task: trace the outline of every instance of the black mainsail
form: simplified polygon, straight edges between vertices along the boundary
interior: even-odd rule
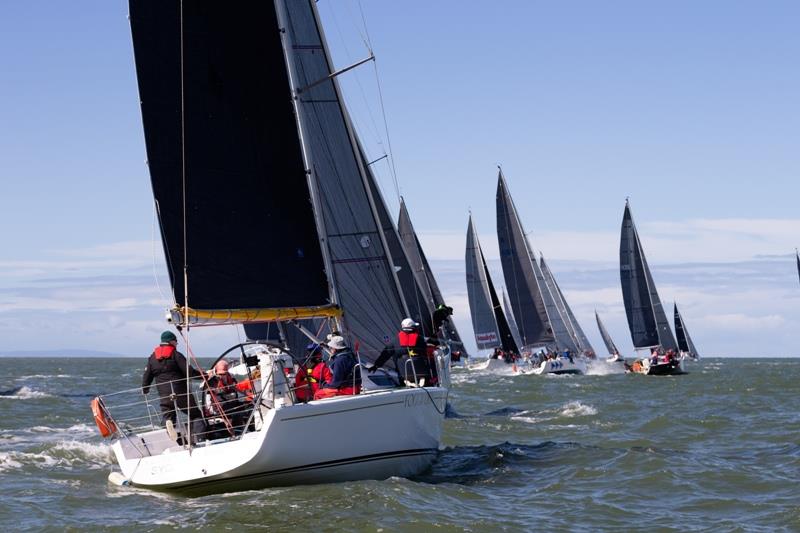
[[[684,352],[694,359],[700,359],[699,354],[689,334],[682,317],[679,311],[676,303],[674,303],[674,316],[675,330],[678,346],[681,352]]]
[[[401,196],[397,227],[411,267],[421,291],[430,317],[438,306],[446,304],[417,235],[412,223],[404,200]],[[442,330],[446,338],[460,349],[463,355],[469,357],[453,320],[449,317],[442,326]]]
[[[149,165],[177,311],[186,323],[203,320],[213,323],[240,323],[336,316],[344,312],[339,324],[366,361],[376,358],[408,313],[380,216],[380,194],[374,191],[343,101],[313,0],[280,0],[249,4],[233,11],[227,4],[197,0],[151,2],[130,0],[130,14]]]
[[[595,312],[596,320],[598,328],[605,345],[606,345],[609,355],[619,355],[619,351],[613,341],[610,335],[601,320],[596,310]]]
[[[508,299],[505,289],[503,289],[502,294],[502,298],[503,310],[505,314],[508,321],[511,332],[515,342],[519,346],[523,346],[522,341],[519,335],[519,330],[511,308]]]
[[[497,217],[497,233],[503,272],[510,301],[519,330],[520,337],[524,346],[551,346],[557,341],[554,332],[555,327],[546,307],[546,288],[543,284],[543,277],[531,250],[508,189],[501,169],[498,174],[498,182],[496,199]]]
[[[297,307],[316,315],[314,308],[330,305],[329,290],[317,226],[309,210],[311,199],[275,9],[271,2],[248,6],[248,16],[221,4],[185,1],[181,23],[181,4],[176,1],[151,2],[130,1],[130,18],[149,169],[169,275],[176,304],[196,310],[232,312],[245,309],[274,310],[261,316],[273,316]]]
[[[466,278],[472,323],[478,349],[488,349],[499,347],[508,352],[519,353],[519,349],[515,342],[508,322],[503,312],[479,243],[474,224],[470,215],[468,224],[465,259],[466,267]]]
[[[677,351],[678,347],[668,322],[650,272],[632,216],[628,200],[626,202],[621,229],[620,252],[620,274],[624,303],[634,348],[647,348],[659,346],[666,350],[672,349]]]

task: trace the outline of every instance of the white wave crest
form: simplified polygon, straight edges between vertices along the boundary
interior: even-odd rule
[[[572,401],[574,402],[569,402],[562,407],[559,413],[562,416],[567,417],[586,416],[597,415],[597,409],[590,405],[585,405],[578,401]]]
[[[17,390],[13,391],[15,394],[1,394],[0,399],[18,399],[22,400],[31,399],[52,397],[51,395],[43,392],[34,390],[26,386],[22,386]]]
[[[54,446],[54,451],[59,451],[68,458],[82,459],[105,464],[113,459],[111,447],[105,444],[98,444],[81,441],[71,440],[73,441],[61,441]]]
[[[23,467],[22,463],[19,462],[14,459],[13,452],[9,453],[4,452],[0,452],[0,472]]]

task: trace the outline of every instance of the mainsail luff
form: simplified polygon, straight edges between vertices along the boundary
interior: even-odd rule
[[[596,310],[595,312],[596,321],[602,338],[605,344],[610,355],[618,355],[619,352],[608,332],[601,320]]]
[[[289,2],[277,0],[285,38],[291,53],[291,65],[305,144],[310,154],[312,176],[319,188],[320,205],[315,214],[323,217],[326,241],[333,266],[332,276],[337,290],[339,303],[344,310],[345,331],[360,345],[362,358],[373,360],[390,340],[399,323],[408,313],[386,238],[381,226],[376,200],[370,189],[368,176],[358,149],[358,142],[343,103],[313,0],[296,0]]]
[[[488,271],[485,266],[485,262],[473,221],[470,215],[467,230],[465,258],[467,292],[472,323],[478,350],[495,348],[501,345],[501,337],[493,307],[489,288]]]
[[[626,201],[621,230],[620,251],[620,276],[624,302],[633,344],[636,349],[661,345],[664,349],[677,349],[677,344],[671,331],[642,249],[637,230],[633,221],[629,202]]]
[[[700,357],[692,341],[676,303],[674,303],[674,316],[676,337],[678,346],[680,351],[687,353],[694,359],[699,359]]]
[[[311,199],[274,6],[270,3],[253,6],[245,22],[239,12],[190,2],[130,2],[130,17],[149,168],[174,300],[196,311],[218,313],[237,309],[273,316],[295,308],[304,313],[330,310],[330,293],[318,228],[307,208]],[[246,261],[238,260],[246,247]],[[263,32],[263,27],[275,28],[275,32]],[[246,235],[240,231],[243,227],[253,232]]]
[[[501,169],[498,174],[498,182],[496,198],[497,218],[497,232],[503,272],[509,297],[522,341],[524,346],[545,346],[555,343],[554,329],[545,304],[545,287],[537,265],[523,229]]]

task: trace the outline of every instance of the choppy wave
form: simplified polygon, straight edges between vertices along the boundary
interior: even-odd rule
[[[14,399],[23,400],[45,398],[53,397],[52,395],[32,389],[27,386],[23,386],[1,391],[0,392],[0,399]]]

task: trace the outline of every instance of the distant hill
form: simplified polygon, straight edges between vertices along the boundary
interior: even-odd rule
[[[0,351],[0,357],[119,357],[122,355],[117,353],[80,349],[60,349],[56,350],[34,350]]]

